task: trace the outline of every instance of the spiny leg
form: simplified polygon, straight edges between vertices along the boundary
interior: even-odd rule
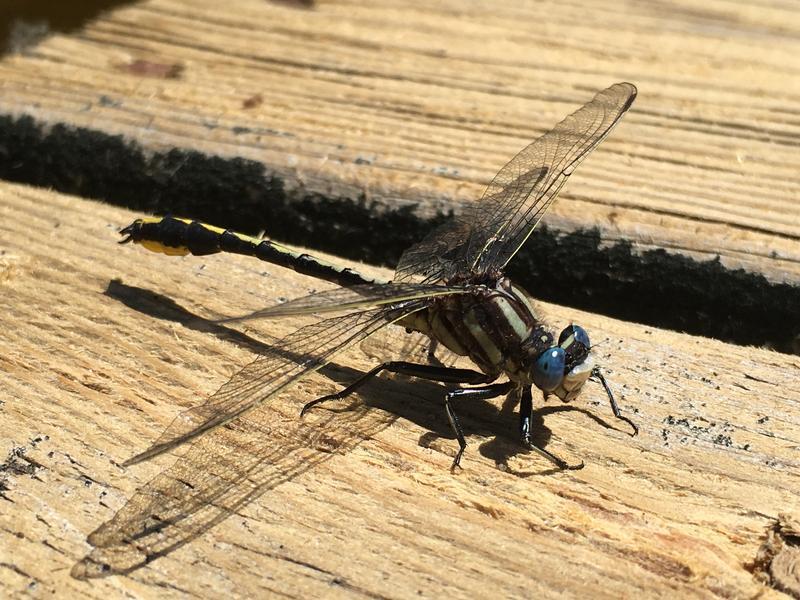
[[[361,376],[352,383],[339,392],[321,397],[307,403],[301,411],[301,416],[314,406],[332,400],[340,400],[345,398],[356,391],[368,381],[383,371],[392,372],[444,383],[459,383],[476,384],[487,383],[493,380],[494,378],[474,370],[415,364],[403,361],[391,361],[379,365]]]
[[[545,458],[549,460],[562,469],[573,470],[581,469],[585,466],[583,461],[575,465],[571,465],[562,459],[547,450],[536,445],[532,440],[532,418],[533,406],[531,390],[530,386],[525,386],[521,392],[519,429],[522,443],[527,449],[535,451]]]
[[[467,446],[463,430],[451,404],[453,400],[461,399],[465,398],[487,400],[502,395],[506,394],[512,389],[514,384],[510,381],[501,383],[493,384],[478,388],[460,388],[447,393],[445,396],[445,405],[447,417],[459,444],[459,449],[451,467],[451,471],[460,466],[460,461]]]
[[[603,386],[608,396],[612,411],[615,417],[629,424],[633,430],[632,437],[638,435],[638,428],[632,420],[622,415],[617,405],[610,388],[610,387],[598,367],[594,367],[590,375],[597,378]]]

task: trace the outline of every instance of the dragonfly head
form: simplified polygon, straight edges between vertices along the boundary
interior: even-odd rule
[[[575,325],[570,325],[563,330],[559,336],[557,345],[550,346],[540,353],[533,363],[531,371],[531,377],[535,385],[545,392],[553,393],[565,402],[573,400],[579,393],[583,385],[590,375],[594,366],[594,361],[590,354],[590,343],[588,335],[582,327]]]

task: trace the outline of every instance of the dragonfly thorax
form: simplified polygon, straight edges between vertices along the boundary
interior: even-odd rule
[[[553,344],[553,335],[547,331],[534,312],[534,308],[524,292],[512,284],[508,278],[500,276],[491,280],[483,279],[478,283],[472,282],[470,293],[437,298],[428,308],[404,319],[402,325],[430,336],[456,354],[469,357],[484,373],[493,376],[506,375],[513,381],[530,386],[532,361]]]

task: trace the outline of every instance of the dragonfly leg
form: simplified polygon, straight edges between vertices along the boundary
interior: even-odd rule
[[[437,340],[431,339],[430,345],[429,345],[427,353],[427,359],[429,364],[436,366],[443,367],[445,366],[439,359],[435,354],[439,344]]]
[[[453,409],[452,401],[466,398],[487,400],[502,395],[507,394],[512,388],[514,384],[510,381],[477,388],[461,388],[448,392],[445,396],[445,407],[448,420],[456,436],[459,445],[459,449],[451,467],[451,471],[460,466],[460,462],[467,445],[463,431],[458,418]]]
[[[592,368],[591,376],[597,378],[603,386],[608,396],[612,411],[615,417],[625,422],[631,426],[633,431],[631,435],[632,437],[638,435],[638,428],[632,420],[622,415],[618,407],[611,391],[610,387],[598,367]]]
[[[324,396],[307,403],[301,411],[301,416],[314,406],[332,400],[340,400],[345,398],[356,391],[368,381],[383,371],[397,373],[424,379],[446,383],[460,383],[475,384],[488,383],[495,378],[474,370],[416,364],[403,361],[390,361],[377,366],[364,374],[342,390],[336,393]]]
[[[532,439],[532,420],[533,404],[530,386],[525,386],[522,391],[520,403],[520,420],[519,425],[521,440],[524,446],[528,449],[536,452],[553,463],[561,469],[572,470],[582,469],[584,465],[583,461],[572,466],[562,459],[547,450],[536,445]]]

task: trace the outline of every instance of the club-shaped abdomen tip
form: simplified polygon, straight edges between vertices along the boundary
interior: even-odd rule
[[[566,353],[564,349],[560,347],[551,347],[543,352],[534,363],[532,373],[532,378],[535,385],[540,389],[546,392],[551,392],[559,386],[564,376],[566,357]]]

